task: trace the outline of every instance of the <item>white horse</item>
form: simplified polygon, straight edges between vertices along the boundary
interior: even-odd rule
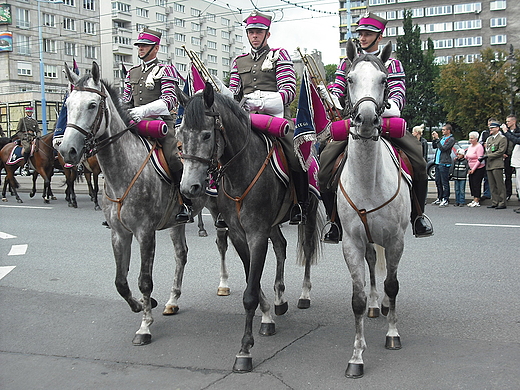
[[[367,304],[367,298],[364,290],[365,284],[365,257],[370,270],[371,288],[369,299],[369,316],[379,315],[378,299],[374,275],[376,260],[375,244],[385,248],[386,264],[386,278],[384,284],[385,296],[382,303],[382,314],[388,313],[388,331],[386,335],[386,348],[391,349],[401,349],[400,337],[396,327],[395,301],[398,290],[397,270],[404,248],[404,235],[409,223],[411,204],[409,188],[402,173],[393,160],[391,147],[381,137],[381,115],[385,108],[388,71],[384,65],[391,53],[391,42],[387,44],[379,56],[364,54],[358,55],[353,43],[349,40],[346,53],[352,63],[347,79],[347,102],[351,107],[351,125],[348,148],[348,157],[341,173],[337,201],[340,220],[345,221],[343,225],[343,253],[353,281],[352,307],[355,315],[356,331],[353,355],[349,361],[345,376],[355,378],[363,377],[364,367],[362,354],[366,347],[363,319]]]

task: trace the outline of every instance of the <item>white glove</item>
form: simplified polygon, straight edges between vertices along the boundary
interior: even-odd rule
[[[153,90],[155,87],[155,81],[161,79],[163,75],[164,71],[165,68],[157,65],[151,70],[146,80],[145,85],[148,90]]]
[[[233,99],[234,97],[233,93],[228,89],[218,77],[214,76],[212,76],[214,81],[216,85],[219,89],[221,94],[229,97]]]
[[[276,92],[258,91],[253,92],[253,93],[245,95],[246,99],[244,106],[247,110],[252,111],[256,111],[260,113],[265,114],[271,115],[277,117],[284,117],[284,106],[282,98],[280,93]]]
[[[382,117],[400,117],[401,113],[400,110],[394,100],[389,99],[388,101],[390,105],[390,108],[386,108],[382,115]]]
[[[133,108],[129,110],[129,113],[135,122],[140,122],[143,118],[150,117],[155,117],[163,115],[169,115],[170,113],[165,102],[161,98],[145,105]]]
[[[53,143],[53,148],[59,151],[59,147],[61,144],[63,140],[63,135],[57,135],[59,136],[54,136],[53,138],[52,145]]]
[[[338,109],[342,110],[343,108],[339,101],[339,98],[331,92],[327,92],[327,88],[322,84],[320,84],[316,87],[318,87],[318,91],[321,98],[326,101],[331,105]]]

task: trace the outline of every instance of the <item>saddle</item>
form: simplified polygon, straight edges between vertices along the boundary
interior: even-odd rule
[[[9,156],[9,157],[5,163],[7,165],[16,165],[22,161],[24,160],[24,158],[22,150],[23,150],[22,146],[17,144],[12,150]]]

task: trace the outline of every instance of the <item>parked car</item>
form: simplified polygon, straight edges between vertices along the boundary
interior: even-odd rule
[[[432,142],[428,142],[428,150],[427,173],[430,180],[435,180],[435,166],[434,162],[435,154],[436,150],[432,147]],[[456,152],[460,147],[466,151],[470,144],[468,140],[461,140],[456,142],[452,149],[451,156],[454,160]]]

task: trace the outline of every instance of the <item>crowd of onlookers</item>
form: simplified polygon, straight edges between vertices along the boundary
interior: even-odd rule
[[[503,125],[495,118],[488,119],[488,129],[480,133],[473,131],[469,133],[469,145],[466,150],[458,148],[454,159],[451,152],[456,142],[452,133],[452,128],[450,124],[445,124],[442,128],[442,136],[435,131],[432,132],[432,145],[435,151],[434,159],[435,167],[435,181],[437,189],[437,198],[432,204],[442,207],[448,206],[450,202],[450,181],[454,182],[455,201],[454,206],[480,207],[483,200],[490,199],[492,203],[486,207],[493,209],[507,209],[507,203],[514,195],[520,202],[520,136],[520,129],[515,115],[509,115]],[[422,142],[425,159],[427,155],[427,145],[421,139],[422,128],[415,127],[413,133]],[[470,203],[466,204],[466,181],[469,181],[470,192],[473,199]],[[513,193],[513,175],[515,175],[515,193]],[[514,209],[515,213],[520,213],[520,207]]]

